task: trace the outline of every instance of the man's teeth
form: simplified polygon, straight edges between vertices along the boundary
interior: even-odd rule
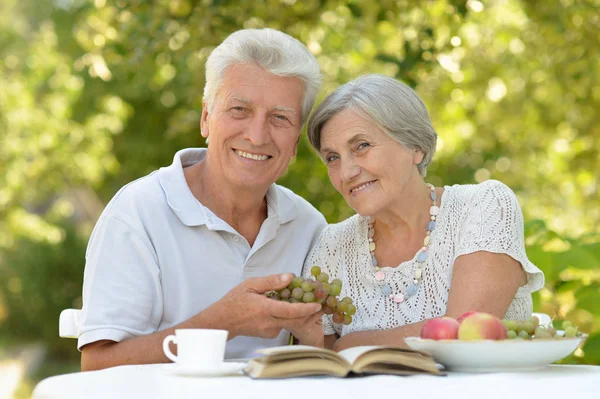
[[[268,159],[270,157],[267,155],[258,155],[247,153],[242,151],[236,150],[236,154],[242,157],[259,161],[263,161]]]
[[[368,186],[374,183],[374,181],[373,181],[364,184],[358,187],[351,190],[351,192],[361,191],[362,190]]]

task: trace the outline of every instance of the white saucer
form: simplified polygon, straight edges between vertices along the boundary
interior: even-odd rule
[[[208,368],[200,368],[175,364],[171,364],[166,367],[167,373],[182,376],[186,376],[190,377],[192,376],[209,377],[231,375],[241,375],[241,371],[246,365],[246,363],[236,362],[224,362],[219,365]]]

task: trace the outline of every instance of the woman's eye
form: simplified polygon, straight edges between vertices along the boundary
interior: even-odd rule
[[[325,159],[327,163],[330,163],[338,159],[339,158],[335,155],[329,155],[331,156],[327,156]]]
[[[358,144],[358,149],[362,149],[370,147],[370,144],[366,142],[365,142]]]
[[[243,107],[239,106],[234,106],[236,107],[232,107],[232,110],[236,111],[241,112],[245,110]]]

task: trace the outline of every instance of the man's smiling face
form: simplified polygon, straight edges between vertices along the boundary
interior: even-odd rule
[[[210,138],[208,157],[211,167],[216,166],[220,177],[233,187],[260,189],[265,190],[283,174],[296,152],[301,130],[302,102],[304,89],[302,81],[297,78],[275,76],[256,65],[248,64],[237,64],[226,67],[221,86],[212,104],[204,104],[201,125],[203,136]]]

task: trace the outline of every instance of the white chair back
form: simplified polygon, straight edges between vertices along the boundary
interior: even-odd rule
[[[80,309],[66,309],[61,312],[59,319],[59,336],[62,338],[78,338],[79,319],[81,311]]]

